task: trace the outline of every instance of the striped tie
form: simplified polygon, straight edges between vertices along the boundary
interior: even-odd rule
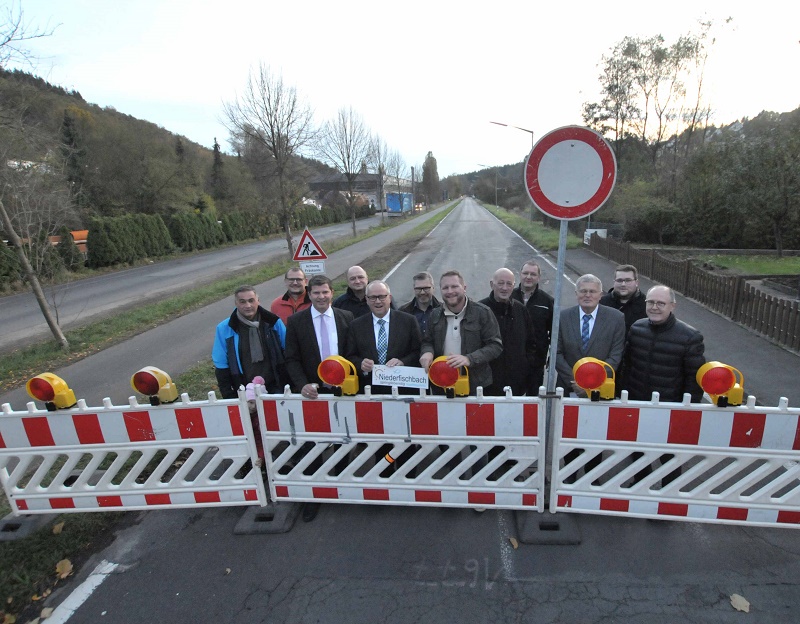
[[[379,328],[377,344],[378,356],[378,363],[382,365],[386,363],[388,347],[387,333],[385,327],[386,321],[383,319],[378,319]]]
[[[585,352],[587,348],[590,337],[590,326],[589,324],[592,316],[588,314],[584,314],[583,319],[581,332],[582,346],[582,351]]]

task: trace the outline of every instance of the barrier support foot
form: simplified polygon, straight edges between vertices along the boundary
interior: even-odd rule
[[[253,506],[248,507],[236,525],[233,532],[237,535],[270,534],[283,533],[291,530],[300,513],[302,507],[302,503],[278,502],[270,502],[265,507]]]
[[[554,545],[576,545],[581,543],[580,531],[575,517],[570,514],[554,514],[549,512],[539,513],[528,511],[517,511],[515,515],[518,535],[521,542],[527,544]]]
[[[31,514],[14,516],[12,513],[0,519],[0,542],[12,541],[25,538],[41,528],[46,526],[51,523],[57,518],[58,514]]]

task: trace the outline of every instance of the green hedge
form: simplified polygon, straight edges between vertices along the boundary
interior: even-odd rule
[[[135,262],[140,259],[165,255],[174,252],[174,245],[163,219],[158,215],[133,214],[119,217],[95,218],[90,220],[88,226],[89,231],[87,239],[88,257],[88,265],[95,268]]]

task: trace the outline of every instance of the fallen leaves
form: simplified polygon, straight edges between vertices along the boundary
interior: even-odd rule
[[[58,535],[62,533],[65,523],[66,522],[62,521],[55,524],[52,529],[52,533],[55,535]]]
[[[5,614],[4,618],[3,619],[2,624],[15,624],[16,622],[16,616],[15,616],[11,614]]]
[[[510,537],[508,538],[514,550],[518,549],[519,545],[519,544],[516,538],[512,537]]]
[[[730,600],[732,607],[738,611],[746,612],[749,613],[750,607],[750,603],[745,598],[738,594],[733,594],[730,596]]]
[[[231,568],[227,567],[229,568],[225,568],[225,575],[227,575],[231,574]]]
[[[66,559],[63,559],[56,564],[56,572],[59,579],[64,579],[71,575],[73,571],[73,566],[70,560]]]
[[[49,607],[45,608],[43,608],[40,614],[41,619],[45,619],[49,618],[52,614],[54,610],[53,608]]]

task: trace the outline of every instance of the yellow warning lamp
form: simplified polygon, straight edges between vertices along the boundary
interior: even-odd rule
[[[338,355],[331,355],[323,360],[318,366],[317,373],[320,379],[325,383],[335,388],[334,394],[338,396],[345,395],[355,395],[358,391],[359,385],[354,365],[348,360]]]
[[[170,376],[164,371],[158,368],[152,366],[148,366],[141,369],[134,374],[131,379],[131,385],[133,389],[143,395],[148,396],[150,404],[154,406],[164,403],[172,403],[178,399],[178,391]]]
[[[705,364],[698,369],[696,380],[701,387],[711,398],[713,403],[720,407],[735,406],[741,405],[743,401],[743,375],[738,369],[717,361],[712,361]]]
[[[434,359],[429,368],[428,375],[431,382],[435,385],[444,389],[447,397],[452,398],[455,396],[467,396],[469,393],[469,377],[467,367],[458,368],[454,368],[447,364],[447,356],[441,356]]]
[[[34,399],[44,402],[47,410],[50,411],[72,407],[76,404],[76,399],[73,391],[63,379],[52,373],[47,372],[39,375],[29,380],[26,385],[26,389],[29,395]]]
[[[615,371],[609,364],[596,358],[586,357],[578,360],[573,367],[573,377],[577,385],[584,390],[592,401],[607,400],[614,400],[615,390]]]

